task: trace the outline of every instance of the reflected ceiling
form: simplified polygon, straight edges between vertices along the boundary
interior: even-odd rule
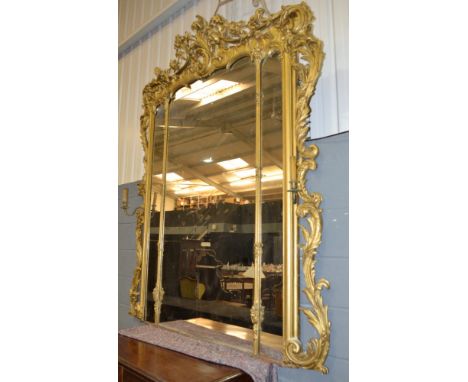
[[[253,202],[255,192],[255,66],[247,59],[242,59],[228,70],[218,71],[204,81],[197,81],[189,88],[183,88],[178,91],[170,109],[169,132],[169,157],[167,174],[168,196],[173,198],[195,196],[231,196],[246,202]],[[263,118],[262,122],[263,134],[263,169],[262,186],[264,200],[281,199],[282,187],[282,157],[281,68],[278,59],[268,59],[262,67]],[[162,155],[162,127],[162,117],[157,118],[157,125],[154,182],[161,183],[160,166]]]

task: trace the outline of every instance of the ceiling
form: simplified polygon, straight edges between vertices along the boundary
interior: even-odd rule
[[[244,200],[253,201],[255,193],[255,117],[256,113],[255,94],[255,66],[246,58],[239,61],[229,69],[216,72],[199,86],[216,83],[220,80],[234,81],[239,84],[228,89],[215,92],[215,96],[196,101],[178,97],[170,106],[169,135],[169,148],[167,173],[168,195],[174,198],[191,196],[228,195]],[[282,198],[282,155],[281,70],[280,61],[274,57],[264,63],[262,69],[262,130],[263,146],[262,195],[265,200]],[[162,181],[162,157],[163,136],[162,131],[164,113],[159,112],[156,121],[155,150],[153,180],[157,190]],[[241,166],[233,169],[226,169],[217,163],[239,158],[244,162]],[[234,91],[238,91],[233,94],[224,96]],[[205,100],[211,101],[204,105]]]

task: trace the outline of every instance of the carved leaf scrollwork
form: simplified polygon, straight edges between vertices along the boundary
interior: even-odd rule
[[[228,67],[241,57],[249,56],[253,60],[261,59],[275,53],[281,56],[287,52],[293,59],[293,66],[297,80],[294,123],[297,152],[297,184],[299,199],[296,216],[305,220],[306,224],[300,226],[304,243],[301,249],[305,287],[304,291],[311,308],[300,308],[319,336],[309,340],[305,349],[299,338],[287,338],[284,350],[286,362],[291,366],[313,369],[326,373],[327,369],[324,364],[329,351],[330,329],[327,306],[322,303],[321,290],[330,286],[325,279],[315,280],[315,266],[317,250],[321,241],[322,224],[321,195],[315,192],[309,192],[306,183],[307,172],[316,169],[317,146],[305,144],[309,131],[310,100],[314,93],[324,57],[322,42],[312,34],[313,13],[304,2],[297,5],[283,6],[279,12],[266,16],[264,9],[257,9],[254,15],[247,21],[229,21],[217,14],[208,21],[198,15],[191,26],[192,32],[177,36],[175,40],[175,56],[166,70],[155,68],[153,80],[144,87],[143,94],[143,114],[140,120],[140,131],[144,154],[145,169],[147,168],[149,123],[151,113],[155,113],[157,107],[180,88],[198,79],[203,79],[218,69]],[[137,215],[137,264],[130,292],[131,306],[130,314],[141,317],[145,301],[138,302],[138,287],[140,283],[142,260],[142,236],[143,214]],[[263,309],[252,309],[254,322],[261,322]],[[146,170],[143,179],[139,186],[139,193],[144,199],[146,178]],[[156,295],[154,300],[162,300],[162,296]]]
[[[315,266],[317,250],[321,242],[322,225],[321,194],[314,192],[309,192],[306,183],[306,176],[309,171],[318,168],[315,160],[319,151],[316,145],[307,146],[306,142],[309,132],[310,101],[315,91],[316,85],[324,58],[322,42],[312,35],[311,26],[314,17],[309,9],[308,12],[295,12],[295,21],[291,23],[286,37],[288,49],[295,58],[294,67],[298,82],[296,105],[295,129],[297,148],[297,182],[301,203],[297,208],[297,216],[304,219],[309,224],[300,226],[304,243],[301,247],[302,255],[302,265],[305,283],[304,292],[312,308],[300,308],[318,334],[318,338],[313,338],[308,341],[305,351],[301,342],[298,338],[291,338],[286,345],[287,361],[292,363],[296,366],[318,370],[323,373],[327,373],[328,369],[324,364],[329,351],[330,341],[330,329],[331,325],[328,319],[328,309],[322,302],[321,289],[330,287],[326,279],[315,280]]]

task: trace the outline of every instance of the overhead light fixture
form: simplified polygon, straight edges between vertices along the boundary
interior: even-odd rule
[[[205,163],[211,163],[213,162],[213,158],[211,157],[206,157],[208,158],[204,158],[202,161]]]
[[[176,92],[175,99],[181,99],[200,102],[200,106],[211,103],[228,96],[236,93],[247,88],[248,85],[232,81],[222,79],[214,82],[210,81],[203,82],[199,80],[194,83],[189,87],[185,87],[180,89]]]
[[[267,175],[262,178],[262,182],[266,182],[270,181],[281,180],[283,179],[283,174],[277,174],[275,175],[271,175],[269,176]]]
[[[208,97],[212,97],[217,93],[225,91],[233,87],[234,86],[240,84],[237,82],[225,80],[220,80],[210,84],[206,85],[193,92],[186,95],[183,98],[190,100],[200,101]]]
[[[168,125],[169,128],[174,129],[191,129],[196,128],[196,126],[192,126],[178,125]],[[160,125],[156,125],[156,127],[160,127],[164,128],[166,126],[162,124]]]
[[[179,182],[175,182],[168,186],[170,187],[172,191],[185,189],[189,187],[191,187],[191,185]]]
[[[230,182],[234,182],[242,179],[238,177],[231,173],[227,172],[225,173],[222,174],[222,175],[225,180],[230,183]]]
[[[175,100],[179,99],[184,98],[190,94],[191,94],[202,88],[207,86],[209,84],[206,82],[201,81],[203,80],[197,80],[197,81],[193,83],[189,86],[188,87],[184,87],[178,90],[175,95]]]
[[[282,169],[275,165],[271,165],[273,166],[267,166],[262,169],[262,173],[268,176],[270,175],[274,175],[281,174],[283,173]]]
[[[246,167],[248,166],[248,163],[243,160],[244,159],[239,158],[235,158],[235,159],[218,162],[216,163],[220,166],[226,170],[234,170]]]
[[[175,194],[179,195],[194,194],[198,194],[216,190],[216,188],[212,186],[208,185],[205,186],[189,187],[183,189],[177,190],[174,191]]]
[[[200,102],[200,106],[212,103],[221,99],[239,92],[247,88],[249,86],[245,84],[236,83],[231,81],[221,80],[222,81],[234,83],[232,85],[228,85],[224,84],[224,87],[219,90],[213,90],[208,94],[204,95]]]
[[[283,178],[283,170],[282,170],[277,166],[268,166],[263,169],[262,183],[263,182],[271,182],[275,180],[282,180]]]
[[[166,174],[166,181],[173,182],[184,179],[181,176],[174,172],[171,172]],[[158,178],[162,179],[162,174],[159,174],[155,176],[159,177]]]
[[[264,168],[263,173],[262,182],[267,182],[271,181],[282,180],[283,178],[283,172],[279,167],[275,166],[269,166]]]
[[[254,177],[256,173],[256,169],[254,168],[249,168],[251,169],[238,170],[233,172],[233,174],[239,178],[241,178]]]

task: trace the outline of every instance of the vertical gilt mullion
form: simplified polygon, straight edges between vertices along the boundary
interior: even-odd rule
[[[160,205],[160,219],[159,224],[158,247],[157,276],[155,289],[153,289],[154,309],[154,319],[156,324],[160,324],[160,317],[162,301],[163,301],[164,291],[162,284],[162,274],[164,251],[165,208],[166,192],[166,179],[168,155],[169,124],[169,117],[170,109],[169,98],[166,98],[165,103],[165,112],[163,142],[162,174],[162,187]]]
[[[142,250],[140,255],[141,267],[140,300],[137,310],[137,317],[141,319],[146,319],[146,313],[145,309],[147,290],[147,281],[148,263],[150,226],[151,208],[151,191],[152,183],[153,161],[156,109],[155,105],[151,105],[147,108],[149,109],[149,127],[147,149],[147,153],[145,173],[145,183],[144,206],[145,206],[143,216],[143,239]],[[137,219],[137,228],[139,221],[141,219]]]
[[[262,89],[262,83],[261,78],[262,74],[261,69],[262,61],[260,57],[255,57],[256,77],[256,142],[255,146],[256,176],[255,209],[255,233],[254,256],[254,293],[253,304],[251,310],[251,317],[253,325],[253,352],[256,356],[260,351],[260,347],[261,333],[264,310],[261,299],[261,272],[263,247],[262,238],[262,187],[261,183],[262,175],[262,97],[261,93]]]

